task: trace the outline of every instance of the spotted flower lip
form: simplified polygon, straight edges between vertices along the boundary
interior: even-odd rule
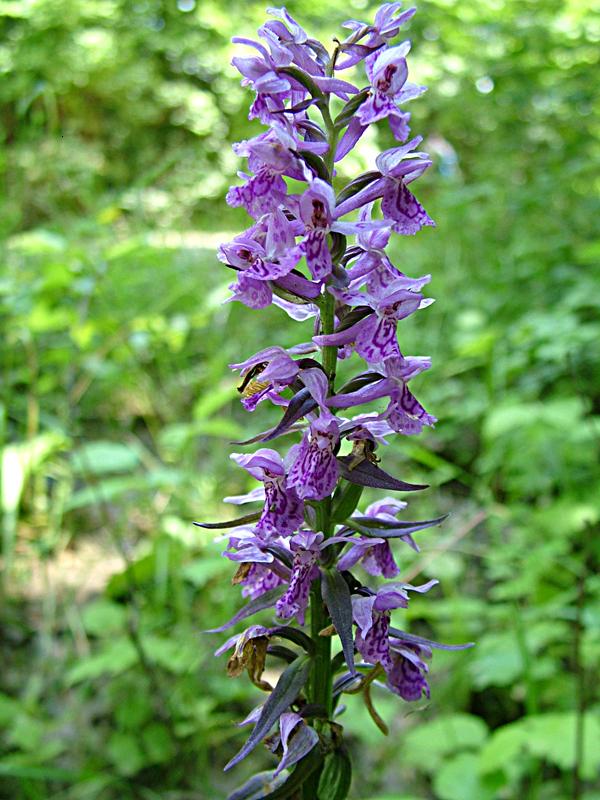
[[[403,699],[409,702],[420,700],[423,696],[430,698],[430,688],[426,678],[429,668],[425,660],[431,658],[431,650],[424,646],[407,644],[396,639],[390,638],[390,652],[389,665],[386,670],[387,684],[389,689]]]
[[[375,364],[393,357],[402,358],[396,336],[396,325],[398,321],[405,318],[431,302],[424,299],[423,295],[412,289],[426,282],[425,278],[418,280],[403,278],[398,280],[388,288],[388,292],[379,297],[361,293],[339,293],[349,304],[369,306],[376,312],[366,316],[353,325],[339,332],[313,337],[313,341],[320,346],[336,346],[353,344],[358,354],[370,364]]]
[[[402,91],[408,76],[408,69],[406,57],[410,49],[410,42],[406,41],[400,45],[379,52],[368,57],[366,61],[366,71],[372,87],[372,92],[369,98],[360,107],[357,112],[357,117],[362,125],[367,125],[389,116],[397,114],[399,110],[397,104],[402,96]]]
[[[273,570],[268,565],[252,562],[247,574],[240,582],[242,586],[242,596],[256,599],[270,591],[286,583],[286,579]]]
[[[320,553],[320,548],[324,538],[323,533],[302,532],[291,538],[290,544],[294,557],[289,586],[285,594],[277,601],[276,608],[277,616],[283,619],[288,619],[295,616],[302,625],[304,622],[304,616],[308,603],[311,582],[319,575],[317,564]]]
[[[396,577],[400,572],[395,562],[390,545],[387,540],[374,537],[358,537],[353,539],[350,548],[338,559],[338,569],[348,570],[360,562],[365,570],[371,575],[376,576],[380,575],[386,578]]]
[[[384,223],[378,220],[351,222],[341,222],[336,207],[335,194],[331,186],[319,178],[315,178],[310,182],[309,187],[293,204],[294,209],[304,226],[304,237],[302,242],[293,249],[285,260],[289,272],[304,255],[314,280],[326,279],[331,273],[333,264],[327,242],[327,234],[334,232],[349,234],[381,227]]]
[[[219,256],[221,260],[243,271],[245,277],[259,281],[274,280],[285,275],[290,271],[288,267],[274,261],[269,260],[265,249],[255,240],[250,237],[242,235],[232,242],[228,244],[221,245]]]
[[[380,663],[387,670],[392,668],[392,658],[390,652],[389,632],[390,622],[390,610],[408,607],[409,591],[424,593],[437,584],[438,580],[431,580],[419,586],[402,583],[394,583],[385,585],[367,597],[359,597],[353,596],[352,601],[353,617],[358,629],[356,637],[356,647],[367,662],[375,664]]]
[[[289,535],[299,528],[304,520],[303,505],[290,480],[286,476],[285,464],[277,452],[267,448],[262,448],[252,455],[232,453],[231,459],[248,471],[251,475],[264,483],[265,502],[261,516],[256,527],[257,531],[275,535]]]
[[[299,497],[308,500],[321,500],[331,494],[336,485],[339,471],[335,451],[337,445],[339,441],[339,423],[335,418],[321,417],[310,423],[309,432],[305,433],[297,451],[296,458],[289,472],[288,484],[295,488]]]
[[[389,396],[390,401],[386,410],[379,417],[385,419],[394,430],[405,435],[413,435],[420,432],[424,426],[433,426],[437,420],[424,409],[407,387],[407,383],[412,377],[431,367],[431,359],[427,357],[393,357],[385,360],[381,368],[385,376],[352,393],[337,395],[328,399],[326,404],[333,408],[347,408]]]
[[[337,208],[338,214],[343,215],[360,208],[373,201],[387,196],[388,200],[387,212],[382,206],[384,218],[388,226],[398,233],[406,233],[399,224],[406,218],[401,214],[402,204],[394,211],[392,201],[394,194],[402,194],[406,204],[413,196],[406,187],[410,183],[420,177],[432,163],[426,154],[415,150],[423,139],[418,135],[400,147],[386,151],[378,156],[376,161],[381,177],[371,182],[363,189],[339,204]],[[413,221],[421,227],[427,224],[434,224],[418,217]],[[409,233],[416,233],[417,227]]]
[[[255,174],[252,176],[240,175],[247,180],[244,185],[230,188],[225,201],[232,207],[243,206],[251,216],[257,219],[264,214],[277,209],[284,200],[287,190],[283,175],[299,180],[303,180],[305,169],[296,151],[300,143],[280,126],[276,126],[269,134],[262,134],[252,140],[243,141],[234,145],[234,151],[238,156],[247,157],[249,169]]]

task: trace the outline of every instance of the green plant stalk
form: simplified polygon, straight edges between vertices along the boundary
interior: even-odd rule
[[[311,636],[315,646],[308,686],[308,701],[324,708],[328,719],[333,715],[333,698],[332,694],[333,678],[331,659],[331,636],[321,636],[320,632],[331,624],[331,619],[322,600],[321,587],[321,578],[312,583],[310,595],[310,614]],[[329,175],[329,182],[333,183],[333,166],[338,134],[333,123],[328,105],[324,103],[319,106],[327,132],[329,147],[328,156],[324,159]],[[321,333],[326,334],[333,333],[335,325],[335,298],[326,291],[319,304],[321,319]],[[332,534],[332,498],[328,497],[316,504],[316,530],[322,532],[326,538]],[[327,346],[323,348],[322,365],[328,377],[330,395],[334,390],[334,385],[337,362],[337,346]],[[309,777],[302,788],[303,800],[316,800],[321,770],[319,769]],[[313,724],[319,733],[323,728],[323,721],[317,718]]]

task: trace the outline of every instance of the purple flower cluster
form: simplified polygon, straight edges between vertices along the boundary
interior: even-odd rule
[[[232,524],[225,556],[240,565],[234,579],[250,602],[230,624],[262,609],[275,608],[275,627],[253,626],[227,644],[235,647],[235,668],[249,660],[253,682],[261,686],[260,672],[268,652],[291,662],[268,701],[250,717],[256,728],[229,767],[243,758],[281,717],[280,734],[275,743],[284,760],[272,777],[279,780],[295,744],[302,752],[296,771],[326,734],[322,719],[330,720],[342,687],[368,686],[372,670],[385,675],[387,688],[409,702],[429,695],[427,660],[436,644],[391,627],[392,610],[407,608],[410,592],[427,592],[437,581],[418,586],[397,582],[370,589],[348,571],[359,565],[368,575],[394,579],[400,574],[390,542],[395,538],[418,550],[411,533],[442,521],[407,522],[400,517],[407,503],[388,497],[357,511],[364,487],[411,491],[421,488],[395,479],[378,466],[377,448],[392,434],[414,435],[437,422],[409,390],[409,381],[432,365],[428,357],[405,355],[396,336],[399,322],[434,302],[422,294],[431,276],[408,277],[385,254],[392,234],[411,235],[434,223],[412,191],[412,184],[432,163],[418,148],[422,137],[410,138],[408,103],[426,90],[408,81],[409,41],[392,44],[415,9],[402,10],[401,3],[386,3],[377,11],[373,24],[351,20],[343,24],[351,33],[329,53],[321,43],[310,37],[284,8],[268,10],[273,17],[259,29],[259,41],[235,38],[251,52],[232,61],[256,96],[248,114],[268,127],[264,133],[234,146],[235,153],[247,159],[247,171],[239,173],[241,183],[229,189],[227,203],[244,208],[253,221],[248,229],[219,249],[219,259],[236,274],[230,297],[257,311],[274,303],[295,320],[315,319],[313,339],[288,350],[274,344],[230,367],[240,372],[242,403],[249,412],[266,399],[282,410],[278,425],[249,441],[266,443],[300,428],[303,436],[284,456],[265,446],[250,454],[232,454],[232,459],[262,484],[247,495],[225,498],[230,503],[263,505]],[[378,155],[371,171],[345,181],[338,166],[370,125],[386,120],[398,145]],[[354,353],[364,362],[355,377],[338,390],[335,383],[337,361]],[[331,636],[339,635],[345,662],[330,656]],[[288,624],[295,618],[301,627],[309,610],[312,636]],[[345,418],[340,413],[373,402],[376,408]],[[304,708],[319,708],[319,726],[303,713]],[[346,668],[339,680],[340,692],[334,691],[333,673]],[[296,649],[273,642],[288,638]]]

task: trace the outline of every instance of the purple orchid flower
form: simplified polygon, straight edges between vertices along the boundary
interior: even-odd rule
[[[399,573],[399,569],[396,564],[388,540],[374,537],[357,537],[351,540],[351,545],[347,552],[342,555],[338,561],[338,570],[348,570],[360,562],[365,570],[372,576],[382,576],[386,578],[395,578]]]
[[[336,484],[338,476],[338,466],[335,452],[339,439],[339,424],[334,417],[324,415],[310,423],[309,431],[304,434],[301,444],[292,448],[296,456],[288,477],[288,485],[295,488],[299,497],[303,499],[320,500],[330,495]]]
[[[370,183],[366,187],[338,205],[337,212],[340,216],[362,207],[372,201],[382,197],[382,212],[388,224],[395,232],[411,236],[426,225],[436,225],[406,186],[419,177],[432,163],[424,152],[415,152],[415,148],[421,143],[423,137],[417,136],[402,146],[384,152],[375,159],[381,176]]]
[[[224,262],[244,272],[244,277],[259,281],[273,280],[287,274],[290,270],[288,266],[269,259],[266,250],[257,240],[243,233],[231,242],[220,246],[219,259]]]
[[[281,210],[277,209],[265,215],[253,226],[231,242],[221,245],[218,255],[219,259],[239,272],[237,282],[229,286],[233,296],[224,302],[237,300],[254,309],[261,309],[273,303],[281,306],[292,316],[291,310],[286,305],[286,301],[274,296],[272,284],[301,298],[316,298],[320,292],[320,284],[316,284],[298,275],[289,275],[294,265],[282,257],[295,244],[295,235],[294,224],[290,222]],[[311,305],[309,316],[313,315],[314,309]]]
[[[399,45],[383,50],[368,57],[366,61],[366,72],[372,87],[371,95],[360,107],[357,112],[357,117],[364,126],[398,113],[397,103],[400,102],[408,75],[408,69],[406,58],[411,46],[408,40]]]
[[[260,563],[252,563],[246,575],[241,579],[240,583],[242,586],[242,597],[248,597],[252,600],[257,598],[271,590],[285,584],[286,580],[278,574],[266,564]]]
[[[389,119],[391,128],[394,135],[398,134],[403,140],[406,127],[406,113],[399,109],[399,104],[418,97],[426,91],[426,87],[407,84],[408,71],[406,56],[410,50],[410,42],[406,41],[396,47],[388,48],[366,58],[366,71],[373,90],[370,96],[358,109],[357,118],[362,125],[368,125],[385,118]]]
[[[410,644],[390,636],[389,643],[389,650],[390,664],[386,671],[388,688],[393,692],[407,701],[412,702],[420,700],[423,695],[430,698],[430,688],[426,678],[429,668],[424,659],[430,659],[432,655],[430,648],[424,645]]]
[[[274,346],[263,350],[242,362],[229,365],[231,369],[240,370],[242,376],[245,380],[239,390],[242,396],[242,403],[247,411],[254,411],[259,402],[267,398],[277,405],[287,405],[287,401],[281,398],[279,394],[294,381],[301,369],[287,351],[280,347]]]
[[[435,579],[419,586],[397,583],[384,585],[375,593],[367,597],[352,597],[353,616],[358,628],[355,641],[356,646],[366,662],[375,664],[380,663],[386,670],[392,667],[389,638],[390,611],[399,608],[407,608],[409,599],[408,592],[413,591],[425,593],[439,582]]]
[[[358,354],[370,364],[376,364],[394,357],[402,358],[396,336],[396,325],[398,321],[407,317],[419,309],[430,305],[432,301],[424,298],[418,290],[429,280],[429,275],[419,279],[399,278],[379,295],[350,291],[342,292],[331,290],[334,294],[350,305],[368,306],[375,311],[343,331],[313,337],[313,341],[320,346],[353,344]]]
[[[427,357],[394,357],[386,360],[380,368],[385,372],[385,376],[355,392],[337,395],[328,399],[326,404],[333,408],[346,408],[389,396],[390,401],[386,410],[381,414],[381,418],[386,419],[392,428],[399,433],[411,436],[421,432],[423,425],[433,426],[437,420],[424,409],[407,387],[408,380],[431,366],[431,360]]]
[[[300,624],[304,624],[304,617],[308,602],[311,583],[320,574],[317,565],[320,553],[320,547],[324,537],[322,533],[315,533],[308,531],[303,531],[290,539],[290,546],[294,556],[291,576],[288,591],[276,602],[276,613],[279,618],[288,619],[295,616]]]
[[[227,286],[232,293],[231,297],[225,302],[239,301],[251,309],[258,310],[266,307],[270,305],[273,299],[272,289],[265,282],[240,274],[236,282]]]
[[[241,187],[232,187],[227,194],[226,201],[232,207],[243,206],[251,216],[257,219],[264,214],[277,209],[286,198],[286,185],[282,177],[284,175],[299,180],[304,179],[305,169],[298,156],[294,151],[299,148],[299,142],[285,133],[282,128],[278,127],[265,134],[260,135],[254,139],[237,143],[233,148],[236,155],[248,158],[249,169],[255,174],[251,177],[239,172],[239,175],[248,181]]]
[[[347,535],[347,539],[351,546],[341,557],[338,562],[338,569],[349,569],[357,563],[362,563],[363,568],[370,574],[376,576],[380,575],[386,578],[394,578],[399,574],[399,570],[394,559],[389,540],[371,536],[352,536],[350,530]],[[363,513],[354,512],[353,517],[369,518],[376,522],[388,522],[392,524],[397,522],[397,515],[407,507],[407,503],[391,497],[386,497],[369,505]],[[407,534],[399,538],[418,553],[420,549],[411,535]]]
[[[348,271],[348,276],[350,280],[349,288],[354,290],[364,285],[368,294],[381,296],[387,291],[389,286],[402,279],[407,279],[407,276],[392,264],[385,252],[391,232],[391,227],[385,227],[374,230],[361,232],[356,236],[359,251],[358,256]],[[360,209],[359,220],[367,222],[372,220],[373,201]],[[413,283],[409,285],[413,287],[417,284]]]
[[[230,458],[245,469],[254,477],[264,483],[265,495],[265,503],[262,514],[255,529],[262,533],[277,535],[288,535],[294,532],[304,522],[303,505],[292,485],[286,477],[286,469],[281,456],[275,451],[267,448],[263,448],[251,455],[233,453]]]
[[[348,57],[336,64],[336,70],[346,69],[357,64],[363,59],[377,50],[385,46],[388,42],[399,34],[400,27],[408,21],[416,13],[416,8],[410,8],[400,13],[403,3],[385,3],[377,11],[372,25],[354,20],[349,20],[343,23],[342,26],[355,32],[348,41],[343,43],[341,48]]]
[[[294,63],[310,75],[324,76],[327,63],[329,59],[328,53],[321,43],[314,39],[309,38],[306,32],[289,13],[284,6],[283,8],[269,8],[266,12],[277,18],[266,22],[260,31],[269,30],[292,54]]]
[[[400,109],[399,105],[417,97],[426,91],[426,87],[407,83],[408,71],[406,58],[411,46],[408,40],[398,46],[369,52],[362,51],[366,57],[366,70],[372,89],[368,97],[360,106],[339,142],[334,160],[339,161],[352,149],[370,125],[382,119],[387,119],[394,138],[402,143],[408,138],[410,131],[409,125],[410,113]],[[360,50],[355,55],[355,60],[364,45],[353,45]]]
[[[388,445],[389,443],[385,437],[395,433],[388,422],[375,412],[370,412],[357,415],[351,419],[343,422],[340,427],[340,435],[342,435],[350,441],[359,442],[367,440],[375,445]]]
[[[408,144],[403,147],[382,153],[376,160],[377,165],[383,176],[384,184],[381,208],[384,218],[393,223],[392,227],[395,232],[405,235],[413,235],[425,226],[435,226],[435,223],[407,187],[407,185],[421,175],[431,164],[424,153],[412,153],[410,159],[405,159]]]
[[[292,58],[290,51],[278,44],[274,49],[274,55],[270,54],[260,43],[240,37],[234,37],[233,42],[247,45],[258,50],[260,56],[242,57],[234,57],[231,62],[242,75],[242,86],[251,86],[258,96],[250,108],[249,119],[257,118],[266,125],[271,122],[273,113],[284,109],[285,100],[290,97],[292,90],[291,84],[287,77],[279,75],[277,71],[278,67],[290,65]],[[275,36],[271,44],[276,42]]]
[[[292,269],[304,255],[312,275],[317,280],[325,279],[331,274],[332,266],[331,256],[327,243],[327,234],[334,232],[349,234],[364,230],[380,227],[384,224],[380,221],[360,222],[340,222],[335,203],[335,194],[331,186],[319,178],[315,178],[310,182],[308,190],[296,200],[295,209],[298,217],[304,225],[305,239],[294,248],[285,261]]]
[[[370,536],[362,536],[354,537],[348,534],[348,540],[351,545],[350,549],[341,557],[338,563],[338,569],[349,569],[357,563],[361,562],[364,569],[371,575],[381,575],[387,578],[394,578],[400,573],[394,559],[389,540]],[[391,497],[386,497],[381,500],[370,504],[363,513],[354,512],[353,517],[370,518],[376,521],[393,523],[397,522],[397,514],[407,507],[407,503]],[[418,553],[420,549],[411,535],[407,534],[399,538]]]
[[[256,599],[266,592],[288,582],[290,570],[270,553],[267,548],[274,544],[285,550],[289,550],[288,540],[279,536],[271,536],[251,526],[239,526],[228,535],[228,549],[222,554],[228,559],[246,567],[238,571],[234,583],[242,585],[242,596]],[[256,500],[264,499],[264,487],[260,488],[261,495],[256,491],[243,496],[225,498],[226,501],[240,504]]]

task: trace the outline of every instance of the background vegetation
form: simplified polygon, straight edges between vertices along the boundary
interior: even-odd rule
[[[228,618],[239,602],[219,542],[191,527],[191,520],[225,515],[219,497],[246,489],[243,476],[227,461],[228,442],[267,427],[272,411],[243,415],[227,365],[274,341],[297,341],[297,328],[276,308],[259,318],[243,307],[225,304],[227,276],[214,258],[215,245],[246,223],[222,201],[238,165],[227,144],[257,131],[246,119],[247,98],[229,64],[232,34],[251,35],[264,16],[263,0],[232,5],[219,0],[7,0],[0,5],[1,244],[0,317],[2,321],[0,418],[2,539],[0,721],[0,797],[18,800],[214,800],[268,760],[263,752],[232,776],[219,770],[240,743],[235,723],[256,700],[256,690],[227,677],[212,653],[220,639],[199,632]],[[418,388],[426,406],[441,419],[436,430],[385,452],[386,468],[433,485],[425,497],[410,501],[415,513],[453,512],[443,527],[421,536],[421,555],[402,553],[404,574],[440,577],[441,589],[411,606],[410,626],[444,641],[476,640],[476,650],[434,657],[432,702],[409,705],[377,697],[393,734],[383,739],[356,704],[343,717],[356,763],[353,800],[600,799],[600,627],[599,528],[600,294],[598,73],[600,5],[594,0],[422,0],[411,28],[413,76],[432,88],[413,108],[413,131],[423,133],[436,165],[420,183],[420,196],[439,227],[396,243],[396,263],[412,276],[431,271],[436,305],[402,328],[406,352],[432,355],[434,367]],[[290,0],[288,8],[320,36],[351,16],[370,20],[374,4],[363,0]],[[366,140],[353,166],[365,166],[374,146]]]

